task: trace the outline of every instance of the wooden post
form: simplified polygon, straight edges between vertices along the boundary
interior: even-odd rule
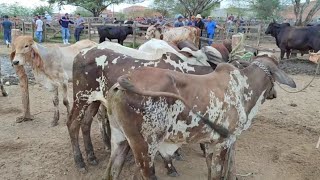
[[[243,53],[238,54],[237,52],[243,51],[244,49],[244,43],[241,43],[241,35],[237,34],[233,35],[232,36],[232,51],[236,51],[232,53],[234,54],[237,53],[237,55],[243,55]],[[244,34],[243,37],[244,39]]]
[[[91,20],[89,17],[88,22],[88,39],[91,40]]]
[[[22,25],[22,30],[24,36],[25,34],[25,24],[23,20]]]
[[[136,30],[137,24],[136,26],[136,21],[134,21],[133,25],[132,29],[133,27],[133,48],[135,48],[136,44]]]
[[[12,37],[12,42],[14,42],[14,41],[17,37],[21,35],[21,33],[20,29],[12,29],[11,33]]]
[[[33,39],[34,39],[35,31],[35,27],[33,22],[31,22],[32,34]]]
[[[258,31],[257,44],[255,45],[259,46],[260,42],[261,34],[261,30],[262,28],[260,23],[258,26]]]
[[[47,29],[46,28],[46,20],[44,20],[43,23],[43,42],[47,41],[46,40]]]

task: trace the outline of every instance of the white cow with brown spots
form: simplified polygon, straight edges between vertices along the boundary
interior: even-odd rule
[[[108,115],[111,127],[111,137],[112,145],[111,154],[105,179],[118,179],[129,147],[132,149],[138,169],[135,175],[136,179],[142,179],[155,180],[154,157],[158,151],[165,157],[171,156],[182,144],[195,143],[210,143],[215,145],[215,149],[207,154],[208,179],[223,179],[225,169],[221,151],[230,148],[242,131],[247,130],[251,125],[253,119],[262,103],[267,99],[275,98],[274,81],[296,88],[295,82],[277,67],[278,63],[272,56],[263,55],[256,58],[252,64],[241,71],[230,64],[219,64],[214,72],[204,75],[193,75],[162,69],[147,67],[137,69],[126,75],[121,76],[118,81],[109,91],[106,99],[100,96],[100,100],[108,109]]]
[[[54,92],[53,102],[55,109],[54,118],[52,122],[52,126],[57,125],[59,118],[59,110],[58,106],[59,102],[58,91],[59,86],[61,86],[63,90],[63,104],[67,107],[67,111],[69,115],[69,101],[67,96],[68,86],[68,80],[72,78],[72,66],[74,58],[82,49],[90,47],[97,44],[95,42],[88,40],[82,40],[73,45],[65,47],[59,47],[58,45],[54,45],[46,47],[33,41],[32,36],[19,36],[14,41],[10,58],[14,66],[19,77],[22,96],[23,109],[24,113],[22,117],[17,117],[17,122],[32,120],[32,117],[30,113],[29,92],[28,87],[28,80],[23,65],[28,64],[32,65],[33,72],[37,81],[48,90]]]

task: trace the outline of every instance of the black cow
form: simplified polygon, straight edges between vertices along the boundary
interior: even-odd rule
[[[270,23],[265,33],[267,34],[271,34],[271,36],[275,37],[277,46],[281,49],[281,56],[280,54],[281,59],[283,59],[285,52],[287,57],[289,59],[292,48],[293,49],[300,50],[298,51],[303,52],[311,50],[315,50],[316,52],[320,50],[320,26],[297,27],[293,27],[288,23],[279,24],[274,21],[274,22]]]
[[[110,41],[113,39],[117,39],[119,44],[123,45],[123,43],[126,38],[128,34],[133,34],[133,32],[132,27],[128,26],[100,26],[102,27],[98,27],[99,41],[99,43],[104,42],[106,38],[110,40]]]

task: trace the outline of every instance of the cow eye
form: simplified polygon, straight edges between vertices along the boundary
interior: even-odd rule
[[[29,45],[25,45],[25,48],[29,47]]]

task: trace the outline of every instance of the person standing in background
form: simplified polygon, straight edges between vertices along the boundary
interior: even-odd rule
[[[9,18],[6,14],[4,17],[4,21],[2,23],[3,28],[4,32],[4,40],[8,48],[9,48],[9,47],[11,43],[11,35],[12,23],[13,22],[9,21]]]
[[[46,10],[45,13],[46,24],[49,28],[51,23],[52,19],[52,18]]]
[[[182,23],[183,19],[183,16],[180,15],[180,17],[179,15],[177,19],[174,23],[174,27],[180,27],[184,26],[183,21]]]
[[[43,21],[42,21],[40,16],[38,15],[37,14],[37,18],[35,22],[36,28],[36,30],[35,35],[39,43],[43,42],[42,41],[43,27]]]
[[[80,13],[77,13],[76,16],[77,20],[76,18],[75,25],[75,31],[74,35],[76,42],[80,40],[80,36],[83,29],[84,29],[84,25],[85,21],[80,15]]]
[[[69,42],[70,34],[69,27],[69,23],[72,24],[74,24],[74,22],[70,20],[69,21],[68,13],[66,13],[65,16],[63,16],[59,21],[60,26],[61,24],[61,28],[63,43],[66,44],[70,44]]]
[[[195,26],[199,28],[200,30],[200,37],[202,37],[202,33],[204,28],[205,28],[205,26],[202,20],[202,16],[199,14],[197,14],[195,24]],[[201,48],[201,39],[199,42],[199,48]]]
[[[187,25],[190,26],[195,26],[195,17],[196,16],[192,15],[190,20]]]
[[[211,47],[211,43],[212,44],[215,32],[216,27],[217,28],[221,29],[225,29],[224,28],[220,26],[214,21],[213,21],[211,16],[208,16],[208,20],[206,26],[207,34],[207,38],[211,39],[207,41],[209,42],[208,43]]]

